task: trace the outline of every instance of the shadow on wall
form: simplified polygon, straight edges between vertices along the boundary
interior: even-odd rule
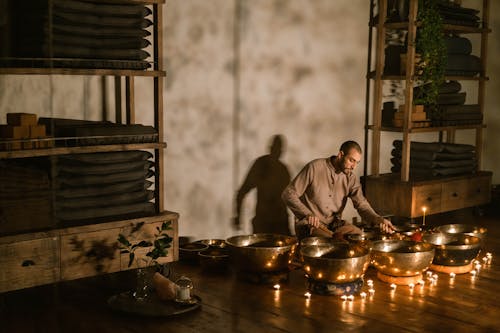
[[[254,187],[257,191],[257,200],[255,210],[255,215],[252,222],[253,233],[272,233],[290,235],[288,212],[286,206],[281,198],[282,192],[291,180],[291,177],[288,168],[280,159],[284,150],[285,142],[285,137],[281,135],[274,135],[271,139],[270,152],[269,154],[258,157],[251,166],[245,179],[238,191],[236,197],[236,216],[233,221],[235,229],[240,229],[240,214],[244,198]]]

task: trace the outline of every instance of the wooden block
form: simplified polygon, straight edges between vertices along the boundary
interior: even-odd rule
[[[426,112],[412,112],[411,116],[411,120],[414,121],[423,121],[427,120],[427,116]],[[404,113],[399,111],[394,113],[394,119],[398,119],[403,120],[404,116]]]
[[[36,114],[24,113],[7,113],[7,124],[17,126],[24,126],[37,125],[37,116]]]
[[[46,137],[46,130],[45,125],[30,125],[29,128],[29,137],[32,138],[42,138]]]
[[[29,127],[27,126],[16,126],[8,124],[9,125],[4,125],[0,126],[0,137],[4,138],[15,139],[19,139],[28,138],[29,136]]]

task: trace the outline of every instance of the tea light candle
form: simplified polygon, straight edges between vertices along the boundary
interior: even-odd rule
[[[348,297],[346,295],[342,295],[341,298],[343,301],[346,301]]]
[[[366,299],[367,294],[365,293],[367,292],[362,292],[361,291],[360,296],[362,299]]]
[[[476,270],[471,270],[470,275],[471,273],[472,277],[475,277],[477,273]]]
[[[453,272],[450,273],[450,278],[453,279],[455,278],[456,274]]]
[[[427,277],[431,277],[433,273],[431,271],[427,271],[426,273]]]
[[[349,301],[353,301],[354,299],[354,295],[350,295],[347,297]]]
[[[425,281],[423,280],[419,280],[418,283],[419,285],[424,286],[425,285]]]
[[[397,287],[397,285],[393,283],[390,285],[391,289],[395,290]]]
[[[432,277],[435,281],[436,280],[438,279],[438,275],[437,274],[433,274]]]
[[[372,296],[373,296],[375,292],[375,289],[372,288],[368,290],[368,291],[371,297]]]
[[[408,285],[411,290],[413,290],[415,285],[412,283],[411,283]]]
[[[367,279],[367,284],[369,287],[373,286],[373,280],[369,279],[368,281]]]
[[[423,221],[422,225],[425,226],[425,218],[427,209],[428,208],[424,206],[423,208],[422,206],[423,216]]]
[[[278,284],[276,284],[272,287],[276,290],[279,290],[280,289],[280,285]]]

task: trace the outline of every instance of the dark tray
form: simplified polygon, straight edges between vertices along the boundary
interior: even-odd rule
[[[156,317],[167,317],[174,316],[189,312],[198,309],[201,305],[201,298],[195,295],[193,295],[190,302],[184,303],[180,303],[173,300],[167,301],[162,301],[155,295],[150,296],[148,299],[142,301],[138,301],[133,297],[131,292],[124,292],[117,295],[114,295],[109,298],[107,302],[110,307],[114,310],[143,316]]]

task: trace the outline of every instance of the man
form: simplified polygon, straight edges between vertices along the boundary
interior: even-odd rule
[[[246,195],[255,188],[257,191],[257,199],[255,211],[255,216],[252,220],[253,233],[272,233],[290,235],[289,224],[289,216],[286,206],[281,199],[281,194],[284,188],[289,184],[291,177],[286,165],[279,160],[284,149],[285,139],[282,135],[275,135],[272,139],[269,154],[257,158],[251,167],[243,183],[237,193],[236,198],[236,216],[233,221],[235,229],[240,227],[240,217],[243,201]]]
[[[394,227],[391,222],[377,214],[372,208],[362,193],[362,188],[358,179],[353,171],[361,160],[362,150],[358,143],[351,141],[346,141],[341,146],[338,155],[327,158],[315,159],[307,164],[284,190],[281,197],[296,217],[295,228],[298,239],[310,236],[331,236],[332,231],[334,238],[343,238],[346,233],[362,233],[359,228],[342,220],[341,216],[349,197],[364,221],[374,226],[378,226],[382,232],[389,233],[394,232]]]

